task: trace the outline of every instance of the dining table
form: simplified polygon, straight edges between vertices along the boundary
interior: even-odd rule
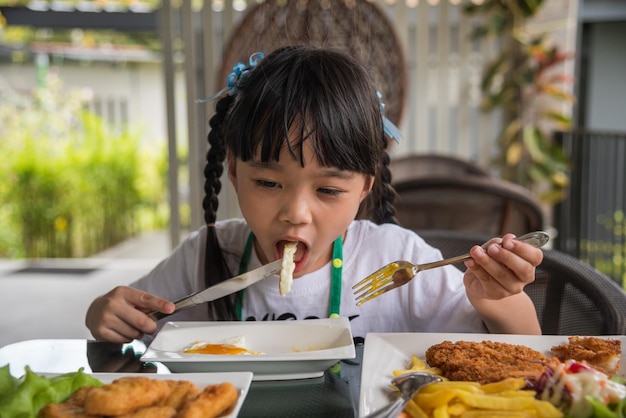
[[[358,407],[363,349],[362,344],[356,346],[356,355],[355,359],[343,360],[324,372],[321,376],[297,379],[252,381],[237,417],[275,417],[358,417]],[[13,343],[0,348],[0,367],[7,365],[14,376],[21,376],[27,366],[34,372],[44,374],[68,373],[77,371],[81,368],[87,373],[129,373],[168,374],[173,373],[162,363],[141,361],[141,357],[147,346],[139,340],[121,344],[85,339],[35,339]]]

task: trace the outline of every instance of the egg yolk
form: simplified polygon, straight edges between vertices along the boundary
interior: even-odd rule
[[[184,350],[184,353],[199,354],[207,354],[230,355],[236,355],[250,352],[247,349],[233,345],[227,344],[206,344],[196,348]]]

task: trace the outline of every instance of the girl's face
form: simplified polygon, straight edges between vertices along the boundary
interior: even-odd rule
[[[318,269],[330,261],[332,254],[332,244],[337,237],[344,235],[350,223],[355,217],[361,202],[371,190],[373,178],[364,174],[330,167],[323,167],[318,164],[311,146],[307,140],[303,148],[304,167],[292,157],[285,146],[281,152],[280,161],[261,162],[258,158],[244,162],[229,155],[229,177],[237,193],[241,211],[255,235],[255,248],[261,262],[266,263],[282,257],[284,246],[288,241],[298,241],[294,277],[298,277]]]

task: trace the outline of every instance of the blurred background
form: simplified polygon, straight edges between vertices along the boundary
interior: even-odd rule
[[[622,0],[549,0],[500,2],[489,0],[272,0],[262,1],[230,0],[0,0],[0,257],[6,264],[20,259],[26,267],[54,270],[49,259],[65,260],[64,268],[79,268],[74,260],[98,257],[129,242],[158,243],[160,251],[143,251],[141,256],[160,258],[188,232],[202,225],[203,171],[208,121],[213,111],[212,105],[195,102],[220,90],[233,65],[258,50],[266,52],[282,44],[307,42],[348,49],[371,69],[381,89],[386,115],[400,127],[405,140],[391,150],[394,161],[414,155],[450,156],[479,167],[486,175],[523,187],[537,203],[544,218],[541,226],[551,231],[554,246],[593,265],[621,284],[626,282],[625,206],[626,150],[626,2]],[[240,215],[235,198],[226,181],[220,206],[220,218]],[[114,254],[134,254],[128,249]]]

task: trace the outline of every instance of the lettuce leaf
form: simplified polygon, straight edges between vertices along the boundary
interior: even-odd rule
[[[0,397],[5,393],[10,391],[14,389],[17,384],[17,379],[11,375],[9,366],[8,364],[0,368]]]
[[[49,378],[37,375],[26,366],[24,377],[16,379],[9,375],[10,379],[6,376],[4,368],[0,369],[0,387],[9,389],[0,392],[0,418],[35,418],[42,407],[50,403],[63,402],[80,387],[87,386],[102,386],[102,382],[84,372],[82,368],[78,371],[59,375]],[[13,382],[11,388],[11,378]]]

